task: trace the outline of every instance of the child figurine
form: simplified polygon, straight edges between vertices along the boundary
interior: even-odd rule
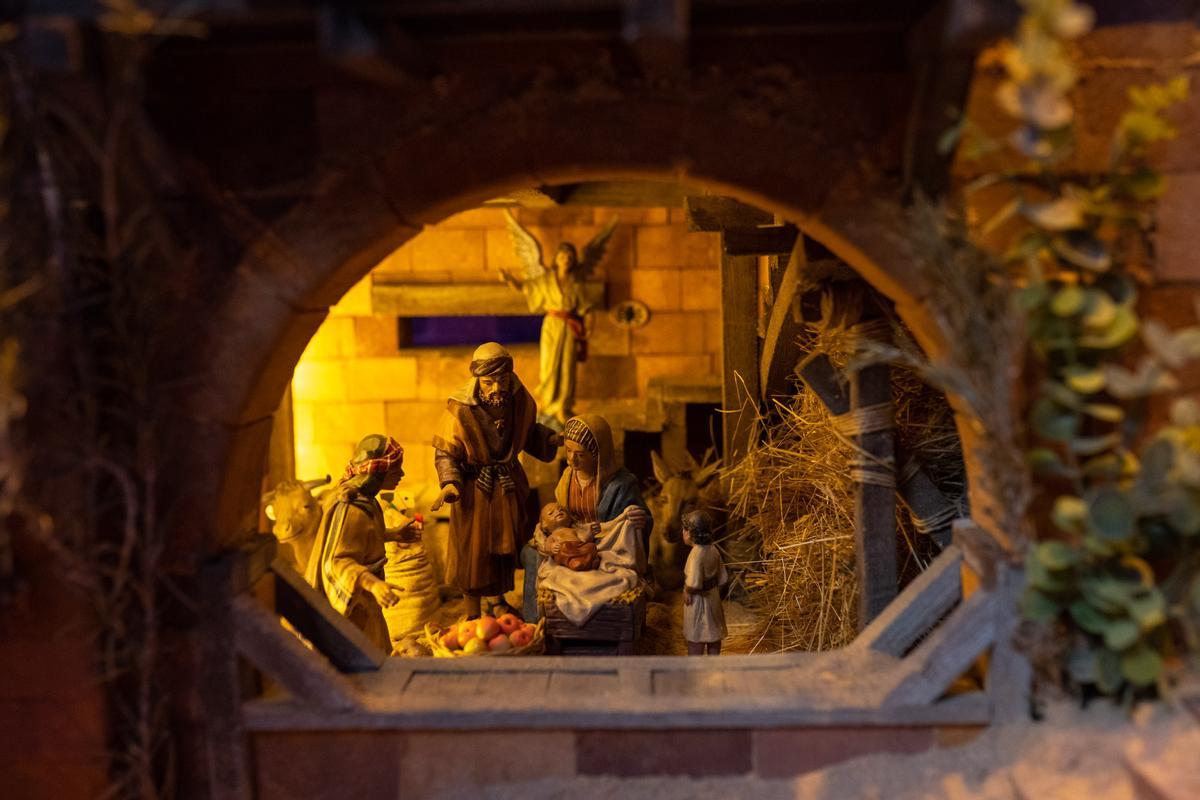
[[[683,631],[689,655],[719,655],[723,639],[727,631],[719,589],[729,580],[718,549],[713,545],[712,519],[705,511],[695,510],[684,515],[681,521],[683,543],[692,547],[684,568],[684,608]]]

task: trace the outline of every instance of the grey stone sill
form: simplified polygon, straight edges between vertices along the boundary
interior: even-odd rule
[[[869,652],[838,652],[709,658],[663,657],[575,657],[443,659],[390,659],[380,672],[348,676],[359,697],[359,708],[338,712],[312,708],[285,698],[258,699],[245,704],[245,725],[252,730],[405,729],[556,729],[766,728],[824,726],[974,726],[987,724],[991,717],[990,701],[981,693],[963,695],[924,707],[882,707],[881,698],[896,659]]]

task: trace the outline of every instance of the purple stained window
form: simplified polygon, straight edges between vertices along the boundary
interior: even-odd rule
[[[539,341],[542,320],[541,316],[435,316],[399,319],[401,346],[420,347],[475,345],[490,341],[506,344],[535,343]]]

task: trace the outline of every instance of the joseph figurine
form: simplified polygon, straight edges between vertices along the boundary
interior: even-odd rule
[[[513,358],[500,344],[487,342],[475,351],[470,367],[471,380],[449,398],[434,438],[435,464],[442,490],[431,509],[436,511],[445,503],[452,503],[447,564],[447,582],[463,590],[467,617],[479,617],[482,597],[496,598],[513,589],[517,555],[526,537],[522,516],[529,485],[517,456],[523,451],[544,462],[552,461],[564,437],[538,422],[536,403],[513,371]]]

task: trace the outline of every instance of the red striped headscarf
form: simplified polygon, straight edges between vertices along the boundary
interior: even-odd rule
[[[402,464],[404,451],[400,444],[390,436],[374,434],[366,437],[359,443],[354,457],[348,465],[343,476],[343,480],[356,476],[385,473]]]

